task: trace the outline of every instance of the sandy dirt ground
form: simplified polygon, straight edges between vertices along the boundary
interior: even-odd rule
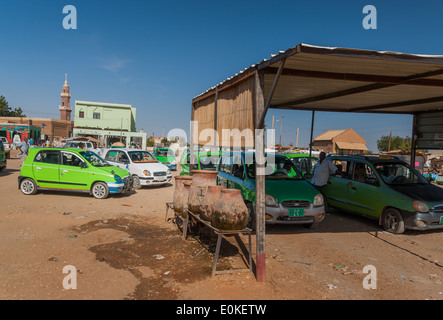
[[[165,219],[166,203],[172,201],[174,186],[148,187],[122,195],[112,196],[104,200],[97,200],[86,194],[44,191],[32,196],[24,196],[18,188],[19,160],[13,158],[8,161],[8,167],[0,175],[0,299],[7,300],[25,299],[50,300],[304,300],[443,300],[443,231],[413,232],[397,235],[386,233],[373,221],[336,211],[331,212],[321,224],[311,229],[300,226],[268,226],[266,237],[266,282],[258,283],[255,276],[255,235],[252,236],[253,272],[231,273],[211,276],[215,249],[213,238],[193,235],[183,240],[181,231],[172,219]],[[239,240],[234,237],[224,238],[217,270],[229,270],[247,268],[248,238],[242,235]],[[376,273],[375,289],[364,289],[365,277],[374,273],[364,273],[365,266],[374,266]],[[74,269],[77,287],[73,289],[65,289],[62,284],[66,277],[72,277]],[[74,266],[70,271],[63,271],[66,266]]]

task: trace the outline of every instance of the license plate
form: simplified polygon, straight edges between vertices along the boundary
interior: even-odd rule
[[[163,177],[155,177],[155,181],[157,181],[161,182],[167,180]]]
[[[443,224],[443,216],[441,216],[440,219],[440,224]]]
[[[290,209],[289,210],[289,217],[303,217],[304,215],[304,209],[302,208],[292,208]]]

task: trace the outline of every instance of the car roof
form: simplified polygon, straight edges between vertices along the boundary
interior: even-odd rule
[[[361,160],[366,160],[370,162],[400,162],[404,163],[404,161],[394,156],[384,155],[378,155],[380,156],[372,155],[328,155],[327,158],[329,157],[334,158],[340,159]]]
[[[128,151],[126,152],[133,151],[141,151],[150,153],[149,151],[135,148],[114,148],[110,147],[112,148],[108,148],[105,150],[121,151]]]

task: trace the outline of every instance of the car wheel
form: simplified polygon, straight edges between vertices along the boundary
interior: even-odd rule
[[[248,207],[249,217],[247,227],[251,229],[251,230],[255,230],[256,229],[256,225],[255,212],[253,208],[253,204],[248,202],[247,204],[246,202],[247,209]]]
[[[101,182],[98,182],[94,184],[92,188],[92,192],[93,196],[97,199],[104,199],[108,197],[109,193],[109,189],[107,185],[105,183]]]
[[[383,217],[383,226],[386,231],[396,234],[400,234],[404,232],[405,230],[405,224],[402,216],[398,210],[391,208],[389,208],[384,212]]]
[[[132,188],[135,189],[139,189],[141,188],[141,184],[140,179],[138,176],[134,175],[132,176],[133,178],[133,183]]]
[[[20,184],[20,189],[24,195],[32,195],[36,193],[37,191],[37,186],[34,180],[33,180],[29,178],[25,178],[27,179],[23,179]]]

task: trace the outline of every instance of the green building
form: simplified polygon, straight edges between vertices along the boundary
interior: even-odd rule
[[[92,137],[101,141],[104,147],[109,147],[116,142],[121,142],[128,147],[132,145],[140,146],[145,150],[147,141],[147,134],[136,132],[135,122],[136,118],[136,109],[130,105],[83,101],[75,101],[75,110],[73,134],[75,136]]]

